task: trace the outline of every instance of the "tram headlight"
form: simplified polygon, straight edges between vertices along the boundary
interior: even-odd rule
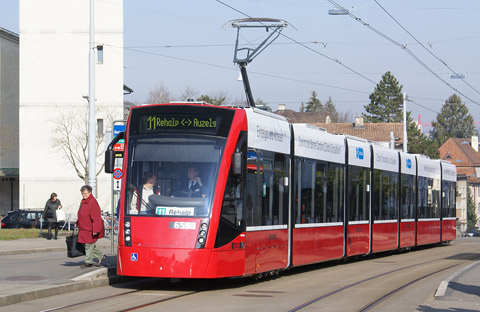
[[[131,230],[130,229],[126,229],[125,232],[125,234],[129,236],[131,232]]]
[[[205,248],[205,246],[207,235],[209,224],[209,219],[205,218],[206,219],[202,219],[200,223],[199,230],[197,237],[196,248],[201,248],[199,249]]]
[[[125,228],[130,228],[131,225],[129,221],[125,222]]]
[[[125,239],[128,243],[131,239],[130,236],[126,236]]]

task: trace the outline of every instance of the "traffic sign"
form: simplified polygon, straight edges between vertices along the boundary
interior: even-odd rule
[[[124,151],[124,139],[120,139],[113,147],[113,150],[116,151]]]
[[[114,136],[119,135],[117,134],[123,131],[125,131],[125,125],[114,125],[113,128],[113,134]]]
[[[122,169],[120,168],[115,168],[113,172],[113,175],[114,179],[119,180],[122,178]]]

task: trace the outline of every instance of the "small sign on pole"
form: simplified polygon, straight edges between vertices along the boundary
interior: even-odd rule
[[[120,168],[115,168],[113,172],[113,178],[116,180],[120,180],[122,177],[122,169]]]

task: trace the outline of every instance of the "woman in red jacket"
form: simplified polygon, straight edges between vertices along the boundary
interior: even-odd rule
[[[80,205],[77,216],[77,224],[79,231],[78,238],[78,242],[85,244],[86,258],[85,263],[81,265],[84,268],[93,266],[93,259],[97,258],[96,266],[99,266],[106,257],[106,255],[95,246],[98,239],[104,237],[104,224],[101,215],[101,211],[98,203],[91,193],[93,189],[88,185],[83,185],[80,190],[83,198]]]

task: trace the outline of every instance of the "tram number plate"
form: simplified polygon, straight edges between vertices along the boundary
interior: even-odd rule
[[[169,228],[173,229],[190,230],[195,230],[196,228],[196,223],[194,222],[170,222],[169,224]]]

